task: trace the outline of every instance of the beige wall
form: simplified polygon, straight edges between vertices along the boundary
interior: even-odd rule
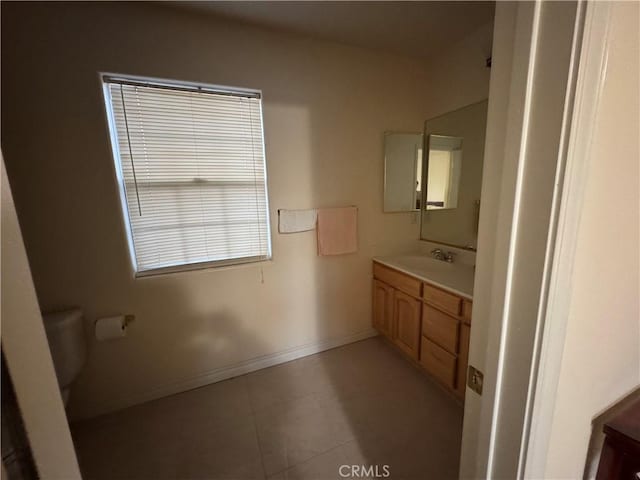
[[[208,381],[220,368],[308,344],[333,339],[350,339],[370,333],[370,256],[384,254],[415,248],[419,225],[412,223],[413,214],[382,214],[383,131],[420,131],[425,119],[486,97],[488,71],[484,66],[484,53],[477,58],[463,41],[441,61],[436,74],[421,61],[287,35],[147,5],[78,3],[74,4],[2,4],[2,142],[41,306],[46,310],[78,305],[85,310],[89,335],[94,319],[117,313],[133,313],[138,317],[125,340],[91,344],[89,363],[72,393],[71,412],[74,417],[89,416]],[[274,259],[268,263],[225,269],[213,269],[134,280],[131,273],[111,158],[98,77],[99,70],[262,89]],[[331,258],[317,258],[314,232],[280,236],[275,225],[277,208],[302,208],[356,204],[359,209],[359,253]],[[490,27],[483,27],[473,38],[490,35]],[[448,70],[451,84],[442,81]]]
[[[441,54],[428,62],[429,78],[429,105],[435,114],[427,118],[432,118],[464,106],[472,104],[487,99],[489,92],[490,69],[486,67],[485,60],[491,56],[493,41],[493,22],[482,26],[464,38],[459,40],[456,45]]]
[[[545,478],[582,478],[593,419],[640,384],[640,280],[639,233],[640,225],[639,166],[640,98],[639,94],[640,72],[639,3],[616,2],[610,5],[611,13],[605,78],[591,146],[589,169],[580,217],[571,290],[565,293],[569,298],[569,314],[553,418],[547,451]]]

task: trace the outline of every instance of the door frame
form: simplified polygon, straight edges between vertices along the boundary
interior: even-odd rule
[[[3,160],[0,153],[1,164],[1,225],[2,267],[1,271],[2,287],[2,347],[35,464],[40,478],[51,479],[82,479],[48,343],[11,192]]]
[[[605,75],[610,7],[607,2],[576,1],[570,54],[566,59],[568,74],[564,103],[554,112],[533,112],[531,101],[538,76],[547,70],[548,57],[538,58],[543,35],[568,34],[567,27],[545,20],[543,9],[549,6],[538,0],[534,2],[497,2],[494,37],[494,57],[489,98],[488,139],[484,157],[491,162],[491,155],[501,156],[500,170],[502,183],[494,205],[499,211],[492,219],[485,196],[485,184],[490,183],[483,179],[483,208],[481,212],[477,266],[474,295],[489,295],[485,308],[477,312],[475,303],[469,363],[481,368],[485,375],[484,395],[480,398],[470,391],[466,395],[460,478],[541,478],[546,457],[568,316],[567,290],[570,286],[579,221],[590,158],[590,140],[598,110],[598,102]],[[528,317],[529,329],[520,330],[514,311],[522,301],[514,295],[515,277],[514,267],[520,261],[526,262],[529,251],[518,251],[516,239],[518,224],[528,213],[522,209],[522,188],[530,181],[523,172],[528,156],[526,148],[534,119],[562,115],[550,211],[543,221],[548,222],[548,235],[537,243],[544,250],[544,264],[540,281],[531,285],[531,295],[537,295],[536,313]],[[517,382],[508,378],[510,362],[522,363],[521,378]],[[513,448],[501,448],[497,440],[501,435],[512,441]],[[527,366],[517,348],[531,350],[530,362]],[[492,128],[507,132],[490,138]],[[503,423],[505,418],[512,424],[508,429]],[[523,406],[523,411],[514,415],[514,410]],[[501,54],[508,60],[501,64]]]
[[[483,306],[474,301],[474,321],[471,333],[470,363],[480,368],[485,374],[484,394],[481,398],[469,390],[466,396],[461,475],[487,479],[495,476],[498,453],[496,438],[501,427],[498,421],[511,400],[504,384],[505,367],[513,354],[508,348],[509,317],[505,304],[513,306],[510,287],[513,281],[513,267],[525,253],[515,250],[513,225],[519,214],[519,197],[525,178],[522,173],[531,109],[531,95],[535,69],[545,67],[536,63],[536,46],[540,35],[542,2],[533,2],[501,2],[497,4],[486,154],[501,156],[502,161],[494,163],[492,174],[498,174],[499,184],[490,185],[483,178],[483,187],[496,187],[499,191],[492,206],[501,205],[493,214],[484,195],[480,218],[479,249],[476,278],[476,293],[487,286],[488,298]],[[514,477],[533,474],[544,460],[551,420],[547,413],[553,408],[567,317],[567,302],[559,293],[568,284],[573,267],[572,248],[574,244],[588,165],[589,138],[598,106],[588,101],[590,95],[598,94],[603,80],[602,65],[606,58],[609,5],[605,2],[586,3],[580,0],[576,6],[586,12],[585,37],[574,44],[572,69],[579,70],[575,106],[570,101],[563,106],[565,131],[562,142],[567,142],[567,150],[561,149],[557,159],[560,166],[549,223],[550,231],[545,243],[546,252],[544,273],[534,338],[528,338],[533,352],[531,367],[527,373],[526,412],[522,419],[522,435],[515,439],[518,444]],[[16,252],[3,258],[3,323],[2,342],[38,470],[42,478],[81,478],[43,327],[3,162],[2,169],[2,253]],[[485,332],[480,331],[477,312],[488,321]],[[18,293],[14,301],[15,311],[6,307],[13,290]],[[15,263],[4,259],[15,258]]]
[[[579,48],[575,53],[575,99],[569,111],[571,128],[566,133],[566,162],[563,186],[559,189],[555,225],[555,235],[550,240],[547,275],[548,284],[546,302],[541,307],[535,353],[536,362],[531,377],[527,411],[527,424],[523,442],[523,452],[519,472],[520,478],[542,478],[545,474],[545,468],[554,410],[569,317],[570,297],[567,292],[571,291],[576,249],[585,189],[591,164],[594,160],[591,147],[591,139],[597,122],[607,70],[607,59],[610,46],[609,29],[611,18],[611,4],[607,2],[580,3],[584,9],[584,19]]]

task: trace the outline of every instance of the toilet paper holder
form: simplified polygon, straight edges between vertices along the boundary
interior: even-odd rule
[[[127,333],[128,326],[135,320],[135,316],[131,314],[126,315],[117,315],[109,317],[104,317],[95,321],[95,336],[98,341],[102,341],[113,340],[125,337]]]

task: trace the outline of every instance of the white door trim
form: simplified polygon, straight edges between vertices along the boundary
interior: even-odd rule
[[[571,125],[577,48],[584,5],[579,2],[551,3],[538,1],[527,3],[498,3],[496,18],[497,49],[510,38],[513,48],[509,59],[507,49],[496,55],[492,78],[487,136],[492,140],[484,156],[493,174],[502,177],[500,187],[483,178],[483,193],[498,212],[494,219],[482,211],[476,274],[477,299],[474,303],[474,326],[471,333],[470,364],[485,371],[485,383],[482,398],[467,390],[460,475],[464,478],[521,478],[523,461],[529,445],[528,425],[531,409],[531,387],[537,377],[536,349],[541,330],[540,320],[544,318],[547,288],[555,235],[555,228],[567,149],[567,127]],[[499,107],[491,118],[491,105]]]
[[[547,455],[547,449],[553,421],[553,414],[565,339],[570,300],[566,292],[571,291],[576,246],[584,193],[592,158],[591,153],[592,135],[598,114],[603,86],[606,77],[609,40],[610,6],[608,2],[589,2],[586,6],[585,20],[579,57],[575,98],[568,141],[565,172],[560,195],[556,236],[553,240],[553,258],[548,268],[549,282],[546,311],[541,308],[540,338],[537,354],[537,374],[532,374],[529,399],[530,427],[523,437],[523,446],[527,446],[526,457],[522,459],[520,473],[525,478],[543,478]]]
[[[555,178],[556,178],[551,209],[546,251],[539,306],[536,319],[536,326],[529,379],[529,384],[525,409],[524,426],[522,434],[520,450],[521,454],[518,464],[518,478],[522,478],[524,474],[524,467],[529,446],[529,435],[531,427],[531,420],[535,390],[539,368],[540,351],[545,318],[549,296],[549,289],[555,250],[555,241],[558,229],[559,217],[563,187],[563,182],[565,178],[567,154],[573,117],[578,69],[583,37],[586,3],[581,1],[577,5],[567,85],[567,91],[565,97],[561,132]]]
[[[499,2],[496,6],[493,45],[493,61],[490,85],[482,192],[475,279],[473,312],[474,324],[471,330],[469,364],[484,371],[484,385],[481,397],[468,389],[466,395],[459,478],[488,478],[495,462],[494,456],[496,429],[496,397],[499,393],[498,378],[503,374],[504,356],[500,346],[505,344],[503,334],[509,252],[516,199],[516,189],[522,140],[525,105],[527,94],[533,37],[534,2]]]
[[[504,367],[507,356],[506,349],[510,323],[509,319],[511,304],[511,291],[515,266],[516,244],[518,233],[520,210],[525,167],[527,159],[527,148],[529,128],[536,62],[536,57],[540,27],[541,4],[537,1],[533,7],[531,22],[531,36],[529,48],[526,79],[522,117],[522,123],[517,165],[515,196],[510,237],[509,242],[504,302],[501,314],[501,327],[495,391],[490,433],[487,467],[487,472],[493,472],[496,449],[496,438],[499,419]]]

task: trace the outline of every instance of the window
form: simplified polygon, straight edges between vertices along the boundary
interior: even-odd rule
[[[104,75],[103,82],[114,156],[132,258],[137,275],[141,275],[209,266],[235,264],[270,259],[271,252],[260,92],[253,91]]]

